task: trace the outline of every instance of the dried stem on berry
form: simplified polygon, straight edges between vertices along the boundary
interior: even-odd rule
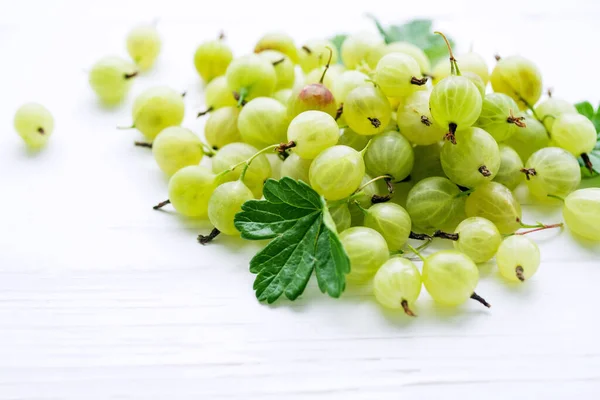
[[[524,270],[522,266],[517,266],[515,269],[515,273],[517,278],[522,282],[526,281],[525,280],[524,275]]]
[[[137,76],[139,73],[140,72],[136,71],[132,73],[128,73],[124,74],[124,79],[129,80],[127,79],[131,79]]]
[[[523,116],[519,117],[514,116],[512,108],[510,111],[509,109],[509,115],[507,119],[508,124],[509,123],[512,123],[519,127],[526,127],[526,123],[522,121],[526,120],[525,119]]]
[[[289,150],[296,146],[296,144],[293,140],[289,142],[285,143],[280,143],[280,145],[276,147],[274,151],[278,154],[279,157],[283,160],[287,159],[289,156]]]
[[[273,62],[272,63],[273,66],[276,66],[280,64],[285,61],[285,58],[282,58]]]
[[[431,126],[432,124],[431,120],[426,116],[424,115],[422,115],[420,120],[421,122],[422,123],[427,126]]]
[[[491,173],[487,167],[488,166],[483,165],[479,167],[478,170],[484,177],[488,177],[491,176]]]
[[[448,233],[440,230],[436,230],[432,236],[435,238],[441,238],[450,240],[454,241],[458,241],[459,239],[459,234],[457,233]]]
[[[151,148],[153,147],[152,143],[137,141],[135,141],[134,144],[135,146],[142,147]]]
[[[456,144],[456,140],[455,135],[457,128],[457,124],[453,123],[450,123],[449,126],[449,132],[445,135],[444,139],[449,141],[453,144]]]
[[[163,201],[159,203],[153,207],[154,210],[158,210],[167,205],[171,203],[170,200],[166,199],[168,200]]]
[[[213,111],[213,107],[211,107],[213,106],[209,107],[205,110],[198,113],[197,116],[198,117],[204,116],[205,115]]]
[[[389,194],[393,194],[394,192],[394,187],[392,183],[392,178],[390,177],[388,177],[384,179]]]
[[[215,238],[221,233],[217,228],[215,228],[207,235],[198,235],[197,239],[200,244],[204,245],[210,242]]]
[[[343,112],[343,104],[342,102],[336,111],[335,119],[336,121],[342,116]]]
[[[403,309],[406,314],[412,317],[416,317],[416,315],[410,308],[408,304],[407,300],[402,299],[401,304],[401,305]]]
[[[45,134],[45,130],[41,127],[40,126],[37,130],[37,132],[43,135]]]
[[[371,124],[374,128],[379,128],[381,125],[381,121],[377,118],[367,117]]]
[[[390,201],[392,197],[390,194],[384,196],[375,194],[371,198],[371,203],[373,204],[384,203]]]
[[[536,170],[533,168],[523,168],[519,171],[525,174],[527,180],[530,180],[531,175],[532,176],[536,176],[537,174]]]
[[[591,174],[593,175],[594,173],[594,168],[592,163],[587,153],[582,153],[581,155],[582,161],[583,159],[584,164],[590,173]]]
[[[420,79],[416,77],[412,77],[410,82],[414,85],[421,86],[425,85],[427,83],[428,79],[427,77],[420,78]]]
[[[300,48],[306,52],[306,53],[310,55],[311,53],[312,55],[312,50],[308,47],[307,46],[303,46]]]
[[[477,294],[478,293],[473,292],[473,294],[469,297],[479,302],[488,308],[492,307],[491,306],[486,300]]]
[[[429,235],[422,233],[416,233],[412,231],[411,231],[409,235],[410,240],[411,239],[420,240],[432,240],[432,237]]]

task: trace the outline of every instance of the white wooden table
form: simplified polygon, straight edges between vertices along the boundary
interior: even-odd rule
[[[247,265],[258,246],[238,239],[221,238],[205,248],[197,244],[194,236],[209,229],[208,224],[185,221],[173,212],[154,212],[150,206],[166,198],[166,182],[147,150],[131,145],[139,134],[114,129],[130,122],[129,109],[133,96],[149,86],[163,83],[188,92],[186,125],[201,133],[202,123],[193,113],[203,107],[201,89],[191,61],[196,44],[225,30],[238,54],[248,51],[261,32],[284,29],[301,40],[371,27],[362,15],[367,9],[390,22],[421,15],[435,16],[439,28],[454,36],[466,51],[471,45],[492,63],[494,53],[522,53],[538,63],[555,94],[572,101],[600,99],[598,72],[599,7],[596,2],[574,1],[554,6],[544,1],[484,5],[476,1],[415,3],[405,7],[398,2],[308,2],[286,5],[282,2],[152,2],[0,1],[0,195],[0,399],[321,399],[473,398],[484,399],[600,399],[600,329],[598,303],[600,280],[600,247],[577,243],[567,232],[541,232],[534,237],[541,247],[543,263],[536,277],[523,285],[510,286],[499,280],[494,266],[483,266],[478,292],[492,303],[490,311],[473,302],[453,311],[436,307],[425,292],[417,304],[418,319],[380,310],[366,288],[351,289],[338,302],[321,295],[313,284],[299,301],[267,306],[256,302]],[[86,69],[103,54],[124,54],[123,37],[132,24],[159,16],[165,47],[156,70],[136,81],[127,104],[113,110],[100,108],[87,85]],[[19,104],[32,99],[46,104],[56,117],[56,129],[48,148],[38,154],[28,154],[12,128],[12,116]],[[535,210],[525,206],[525,219],[555,222],[561,219],[559,210]]]

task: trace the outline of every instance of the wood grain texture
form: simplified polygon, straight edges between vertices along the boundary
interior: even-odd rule
[[[600,250],[597,245],[578,242],[566,231],[541,232],[533,236],[542,249],[542,265],[537,275],[524,285],[509,285],[500,279],[493,264],[482,266],[478,291],[493,305],[489,311],[474,301],[454,310],[437,307],[424,291],[415,308],[417,319],[378,308],[368,287],[351,287],[340,301],[322,296],[313,281],[299,301],[262,305],[255,300],[247,262],[261,245],[223,236],[205,248],[197,244],[195,236],[212,228],[207,223],[184,221],[168,207],[158,212],[150,208],[166,196],[166,182],[147,150],[132,146],[140,134],[114,129],[130,122],[129,108],[134,95],[155,84],[166,84],[187,92],[185,125],[201,133],[204,120],[193,117],[203,106],[202,90],[191,62],[194,46],[224,29],[237,54],[243,54],[266,28],[285,29],[301,40],[371,27],[362,16],[368,5],[350,3],[342,9],[332,3],[309,1],[292,16],[271,5],[250,18],[251,3],[221,2],[210,9],[175,0],[167,7],[155,0],[143,2],[105,2],[83,7],[81,2],[62,1],[63,8],[35,1],[15,2],[0,18],[0,48],[5,59],[0,77],[0,201],[0,400],[50,400],[335,399],[598,399],[600,392],[600,328],[596,301],[600,276]],[[473,17],[479,2],[464,2],[465,16],[449,3],[433,2],[423,9],[438,17],[439,27],[452,34],[466,51],[471,43],[492,63],[494,53],[523,53],[538,63],[555,93],[571,101],[600,99],[600,82],[572,85],[571,75],[597,63],[597,53],[581,50],[596,44],[598,5],[594,2],[569,2],[570,6],[508,2],[511,18]],[[100,108],[87,86],[85,71],[102,54],[124,54],[123,37],[134,21],[147,20],[162,15],[160,26],[165,48],[155,71],[138,79],[126,104],[116,109]],[[32,99],[46,104],[56,117],[56,129],[48,148],[38,154],[27,154],[10,124],[17,105]],[[560,209],[524,207],[527,221],[560,222]],[[397,18],[387,14],[391,3],[374,1],[368,9],[390,20],[411,17],[412,12]],[[578,46],[560,47],[561,57],[556,58],[553,46],[567,38]],[[321,10],[308,33],[304,20],[314,15],[313,9]],[[518,196],[527,204],[527,197],[521,189]],[[30,22],[31,6],[37,11]]]

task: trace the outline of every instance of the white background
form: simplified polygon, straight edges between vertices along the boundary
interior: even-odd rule
[[[249,51],[259,36],[268,30],[286,30],[300,41],[371,28],[363,14],[369,10],[386,22],[398,22],[418,16],[434,17],[437,27],[453,36],[464,52],[471,46],[493,64],[493,54],[522,53],[536,62],[555,94],[571,101],[600,100],[598,57],[600,7],[596,1],[449,1],[445,2],[231,1],[24,1],[0,0],[0,394],[0,399],[342,399],[453,398],[504,399],[596,399],[600,397],[600,329],[597,297],[600,274],[600,247],[575,241],[566,230],[534,235],[541,248],[543,263],[536,277],[522,285],[506,285],[491,265],[482,267],[479,292],[494,305],[489,311],[473,301],[454,311],[436,307],[424,291],[417,305],[418,319],[380,310],[366,288],[349,289],[342,300],[328,299],[312,285],[300,300],[269,306],[256,303],[247,264],[259,245],[223,236],[206,248],[196,243],[196,234],[210,230],[206,223],[184,221],[175,212],[155,212],[150,206],[166,198],[166,180],[146,149],[132,147],[137,132],[116,130],[114,126],[130,124],[130,100],[144,88],[163,83],[188,92],[186,125],[200,133],[203,121],[195,121],[194,112],[203,108],[201,85],[191,62],[196,45],[224,30],[237,55]],[[126,104],[114,110],[100,107],[88,86],[86,71],[95,60],[107,54],[125,55],[124,38],[131,25],[157,18],[165,44],[156,70],[137,80]],[[47,105],[56,118],[56,130],[46,150],[30,155],[12,129],[12,115],[21,103],[34,100]],[[526,220],[560,221],[560,210],[524,208]]]

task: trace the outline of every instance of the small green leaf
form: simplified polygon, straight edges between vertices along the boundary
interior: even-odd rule
[[[384,40],[386,44],[388,44],[394,42],[394,40],[388,33],[378,19],[374,16],[370,14],[366,14],[368,18],[372,19],[375,24],[378,31]]]
[[[594,115],[591,119],[591,120],[595,127],[597,132],[600,132],[600,105],[599,107]]]
[[[574,105],[579,113],[585,116],[589,119],[592,120],[594,116],[594,109],[590,102],[586,101],[585,102],[581,102]]]
[[[345,34],[339,34],[330,39],[330,40],[334,45],[337,50],[340,57],[338,57],[338,63],[342,64],[341,55],[341,48],[343,43],[347,37],[347,35]]]
[[[252,240],[273,239],[266,247],[254,256],[250,263],[250,271],[257,275],[254,283],[257,299],[271,303],[283,295],[292,301],[302,294],[315,269],[319,287],[322,292],[338,298],[345,289],[345,276],[350,270],[349,260],[335,230],[327,221],[331,219],[324,199],[305,183],[285,177],[278,181],[270,179],[264,185],[264,200],[250,200],[243,204],[242,211],[235,216],[235,225],[244,238]]]
[[[600,105],[596,112],[590,102],[585,101],[575,104],[575,106],[579,113],[590,119],[598,133],[596,146],[588,155],[593,167],[595,173],[591,174],[589,170],[585,166],[585,164],[581,157],[577,157],[581,168],[582,178],[586,179],[596,177],[600,174]]]
[[[402,41],[412,43],[423,50],[433,64],[443,58],[447,57],[448,53],[446,45],[443,39],[439,36],[433,33],[432,25],[432,21],[425,19],[413,20],[401,25],[392,25],[386,29],[375,16],[369,15],[368,17],[372,19],[381,35],[387,44]],[[448,38],[452,47],[455,42],[450,38]]]

